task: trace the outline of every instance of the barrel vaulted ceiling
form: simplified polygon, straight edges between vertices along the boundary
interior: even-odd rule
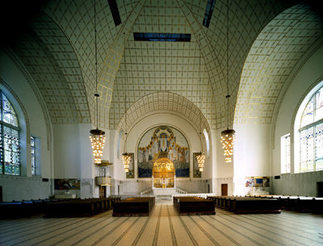
[[[116,0],[122,23],[116,27],[107,0],[95,0],[97,13],[98,89],[100,96],[100,127],[113,129],[122,126],[125,112],[133,122],[138,118],[157,110],[175,111],[182,114],[198,126],[199,110],[204,114],[205,126],[216,129],[225,127],[225,96],[227,92],[227,62],[226,55],[228,50],[229,91],[231,98],[230,114],[232,120],[235,111],[235,116],[241,123],[257,114],[259,122],[266,123],[270,122],[275,104],[285,82],[284,78],[291,72],[297,61],[322,35],[321,21],[310,8],[304,5],[293,6],[292,1],[268,0],[217,0],[209,27],[202,26],[207,0]],[[53,123],[94,122],[95,64],[94,47],[94,14],[93,1],[83,0],[51,0],[44,5],[39,15],[31,22],[31,32],[25,35],[12,47],[26,67],[38,86],[47,105]],[[191,34],[191,42],[154,42],[134,41],[133,32],[187,33]],[[227,5],[229,1],[229,25],[227,25]],[[190,118],[185,112],[197,113]],[[187,105],[191,105],[193,111],[187,111]],[[287,67],[283,73],[279,66]],[[280,53],[287,48],[288,52]],[[172,100],[168,104],[165,100]],[[254,66],[259,59],[260,63]],[[229,44],[227,48],[227,37]]]
[[[286,10],[273,19],[262,31],[258,36],[251,48],[247,57],[241,77],[239,93],[236,109],[235,121],[238,123],[252,122],[257,123],[271,123],[273,114],[277,100],[285,83],[287,84],[293,70],[297,64],[308,50],[318,41],[322,44],[323,30],[322,20],[307,6],[300,4]]]

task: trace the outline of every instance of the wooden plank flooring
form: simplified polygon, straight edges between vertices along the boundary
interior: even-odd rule
[[[236,215],[220,209],[216,209],[217,215],[185,216],[179,216],[171,203],[157,203],[150,217],[112,217],[112,211],[87,218],[46,218],[38,217],[10,220],[0,220],[0,245],[101,245],[130,245],[134,246],[159,245],[189,246],[194,245],[246,245],[251,246],[284,245],[323,245],[323,216],[303,213],[288,212],[284,211],[280,214],[266,214]]]

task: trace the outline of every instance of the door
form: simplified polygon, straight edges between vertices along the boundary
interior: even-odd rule
[[[228,194],[228,184],[221,184],[221,196],[227,196]]]
[[[106,186],[99,186],[99,198],[106,198]]]
[[[317,182],[317,197],[323,197],[323,182]]]

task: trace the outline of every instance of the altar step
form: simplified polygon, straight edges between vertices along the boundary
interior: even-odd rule
[[[156,195],[156,200],[164,200],[171,201],[172,199],[172,195]]]
[[[168,196],[172,197],[172,195],[181,194],[185,194],[189,193],[179,188],[169,189],[155,189],[149,188],[145,190],[141,192],[140,191],[140,195],[153,195],[157,197],[161,197],[165,196],[168,197]]]

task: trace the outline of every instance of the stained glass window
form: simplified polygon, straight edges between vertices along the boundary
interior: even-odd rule
[[[37,165],[36,160],[36,154],[35,141],[35,137],[31,136],[31,142],[30,140],[31,145],[30,143],[31,147],[31,163],[32,171],[32,175],[36,175],[36,170],[37,166],[36,163]]]
[[[0,103],[1,109],[0,114],[1,112],[0,119],[0,162],[1,160],[0,169],[0,174],[16,175],[20,175],[20,150],[19,141],[20,143],[19,134],[19,128],[18,119],[15,111],[12,105],[6,96],[0,90]]]
[[[302,172],[314,171],[323,170],[323,87],[322,87],[316,91],[307,104],[305,108],[301,117],[300,127],[299,131],[300,141],[300,150],[299,148],[300,160],[299,171]]]
[[[281,137],[281,173],[290,173],[290,134],[288,134],[286,135]]]
[[[30,141],[31,149],[31,159],[32,175],[40,175],[40,142],[40,138],[32,136],[31,137]]]

